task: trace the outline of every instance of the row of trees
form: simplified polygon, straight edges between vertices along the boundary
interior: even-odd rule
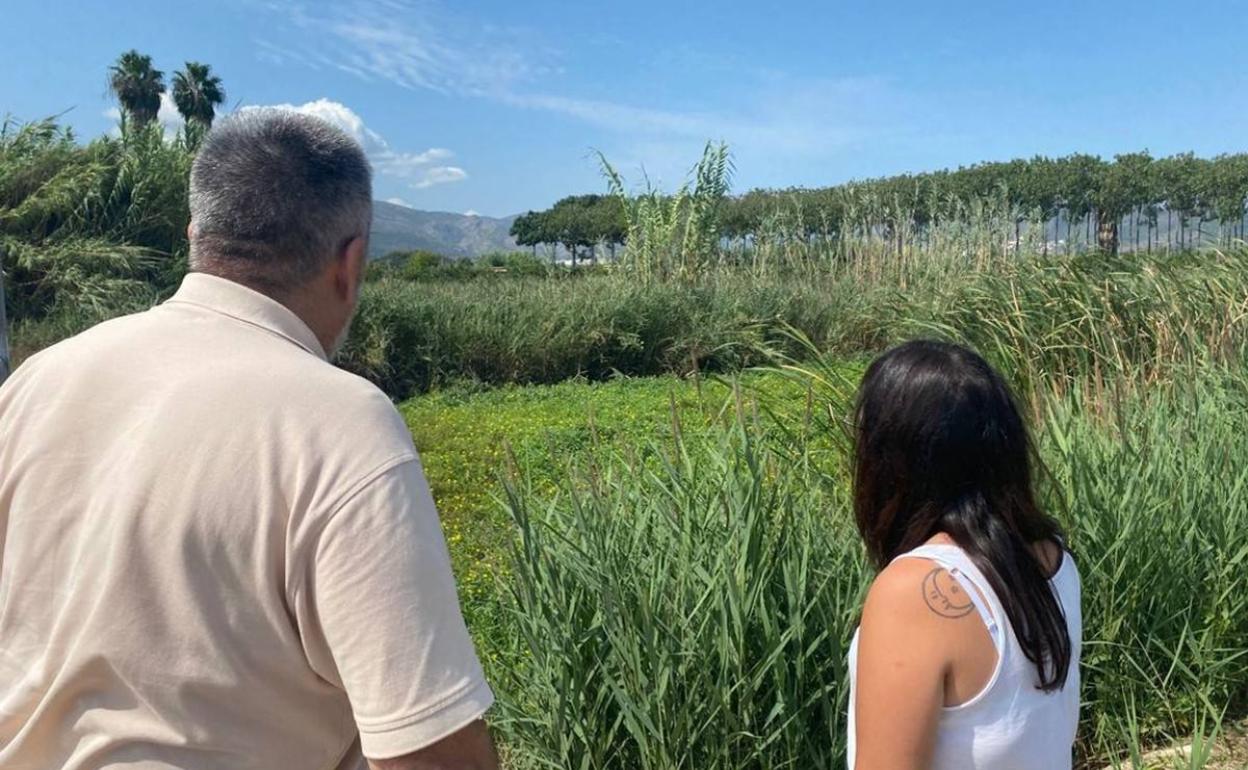
[[[579,195],[562,198],[548,210],[527,213],[514,220],[510,233],[519,245],[532,247],[536,255],[536,247],[542,244],[563,246],[569,252],[574,266],[584,253],[596,260],[596,246],[605,245],[614,259],[616,247],[626,241],[627,225],[623,203],[616,195]]]
[[[1153,248],[1155,241],[1188,248],[1207,241],[1206,224],[1217,223],[1216,235],[1223,241],[1244,237],[1245,204],[1248,199],[1248,154],[1229,154],[1207,159],[1187,153],[1161,158],[1140,152],[1118,155],[1109,161],[1087,154],[984,163],[958,169],[866,180],[818,189],[756,190],[724,200],[718,215],[719,235],[726,240],[748,243],[772,230],[778,216],[786,219],[785,231],[827,240],[854,238],[894,241],[898,249],[923,243],[933,227],[971,219],[990,202],[1012,219],[1014,248],[1020,245],[1025,223],[1040,226],[1039,248],[1070,248],[1078,239],[1111,253],[1118,251],[1125,227],[1135,248]],[[620,243],[624,238],[622,210],[599,196],[577,196],[564,199],[547,211],[531,212],[518,219],[512,233],[521,244],[558,243],[572,248],[594,243]]]
[[[109,87],[118,101],[122,113],[123,127],[132,126],[137,129],[142,129],[156,120],[165,88],[164,73],[153,66],[152,58],[134,49],[122,54],[109,70]],[[225,92],[220,78],[212,73],[210,65],[187,60],[184,69],[175,72],[172,79],[172,99],[186,126],[187,136],[197,143],[211,126],[218,108],[225,100]]]
[[[1117,155],[1111,162],[1087,154],[983,164],[948,171],[883,178],[817,190],[753,191],[726,208],[723,220],[726,236],[743,238],[755,234],[775,209],[778,196],[807,211],[811,232],[834,233],[846,227],[896,232],[904,229],[921,234],[927,226],[962,217],[978,201],[1001,197],[1015,217],[1016,231],[1026,219],[1041,222],[1054,232],[1053,241],[1072,242],[1072,228],[1081,223],[1095,234],[1096,245],[1106,252],[1117,252],[1123,224],[1133,229],[1137,246],[1141,227],[1147,230],[1149,247],[1162,217],[1166,217],[1168,239],[1177,225],[1177,243],[1190,245],[1203,239],[1203,225],[1214,221],[1223,225],[1222,236],[1243,238],[1243,222],[1248,194],[1248,154],[1221,155],[1207,160],[1188,153],[1156,159],[1146,152]]]

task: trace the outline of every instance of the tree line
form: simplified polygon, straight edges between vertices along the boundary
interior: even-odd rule
[[[1013,219],[1015,247],[1020,244],[1025,223],[1045,227],[1041,248],[1069,248],[1080,237],[1105,252],[1116,253],[1127,229],[1136,248],[1153,248],[1164,236],[1167,247],[1195,248],[1214,235],[1222,242],[1245,238],[1245,205],[1248,200],[1248,154],[1226,154],[1204,159],[1189,152],[1156,159],[1145,151],[1116,155],[1111,161],[1087,154],[982,163],[956,169],[869,179],[821,188],[758,189],[722,200],[718,216],[718,234],[724,240],[748,243],[771,229],[780,215],[788,220],[786,230],[800,237],[832,239],[855,237],[901,242],[904,237],[922,243],[926,232],[939,225],[966,220],[987,203],[999,205]],[[628,230],[619,196],[580,195],[562,199],[549,209],[527,213],[516,220],[511,233],[521,245],[561,244],[571,252],[597,244],[623,244]]]

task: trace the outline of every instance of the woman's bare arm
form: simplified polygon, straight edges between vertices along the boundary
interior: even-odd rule
[[[958,646],[972,633],[984,634],[983,624],[962,587],[945,571],[926,559],[904,559],[886,568],[872,585],[864,609],[859,638],[856,696],[856,770],[922,770],[930,766],[938,721],[945,698],[945,688]]]

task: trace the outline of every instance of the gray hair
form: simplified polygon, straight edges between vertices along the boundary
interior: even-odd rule
[[[232,279],[269,293],[284,293],[304,285],[338,254],[351,238],[368,235],[372,213],[371,170],[362,148],[347,133],[320,119],[286,109],[261,108],[243,110],[215,125],[198,151],[191,170],[189,203],[193,227],[190,249],[190,269]]]

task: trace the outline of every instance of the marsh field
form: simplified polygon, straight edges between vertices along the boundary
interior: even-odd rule
[[[811,226],[809,200],[776,194],[746,234],[724,230],[746,198],[730,196],[728,153],[711,146],[682,191],[636,190],[604,163],[606,195],[620,220],[616,257],[591,248],[578,268],[546,264],[537,249],[465,265],[399,253],[373,265],[342,365],[373,380],[396,400],[412,431],[439,506],[470,626],[499,700],[491,720],[509,768],[805,768],[843,765],[847,646],[870,574],[849,516],[847,407],[867,361],[894,342],[919,335],[966,341],[1002,369],[1025,402],[1045,465],[1042,498],[1066,529],[1083,577],[1085,633],[1079,761],[1084,768],[1113,765],[1172,742],[1194,743],[1184,767],[1213,767],[1207,750],[1248,712],[1248,251],[1240,239],[1246,187],[1239,176],[1190,200],[1163,186],[1115,212],[1123,230],[1180,213],[1204,232],[1238,200],[1238,214],[1212,238],[1148,234],[1126,249],[1089,218],[1111,206],[1093,195],[1084,209],[1057,200],[1046,211],[1003,192],[949,197],[940,212],[884,193],[886,185],[841,193],[840,219]],[[0,139],[0,241],[15,362],[99,320],[149,306],[167,295],[185,269],[186,177],[193,146],[148,130],[82,144],[52,123],[7,127]],[[1097,235],[1076,246],[1055,236],[1053,213],[1078,229]]]
[[[528,304],[559,296],[571,319],[614,296],[635,312],[654,302],[654,323],[681,324],[677,308],[717,301],[732,337],[697,343],[745,369],[701,372],[692,361],[671,375],[486,387],[478,382],[440,388],[402,403],[444,518],[468,615],[502,702],[495,721],[515,767],[816,767],[842,763],[846,681],[844,656],[869,574],[850,516],[845,430],[848,400],[870,354],[891,340],[927,334],[968,340],[1010,373],[1026,398],[1046,466],[1045,501],[1065,525],[1084,578],[1085,647],[1081,758],[1096,768],[1150,747],[1211,735],[1243,715],[1248,693],[1248,613],[1243,582],[1248,559],[1248,467],[1243,427],[1248,401],[1243,365],[1244,253],[1235,252],[1160,259],[1021,261],[945,281],[883,284],[740,281],[723,276],[704,285],[634,291],[606,276],[567,286],[426,287],[444,309],[481,290],[501,333],[521,328]],[[591,337],[631,334],[605,323],[579,332]],[[556,339],[566,332],[552,325],[540,335]],[[517,355],[520,342],[499,343]]]

